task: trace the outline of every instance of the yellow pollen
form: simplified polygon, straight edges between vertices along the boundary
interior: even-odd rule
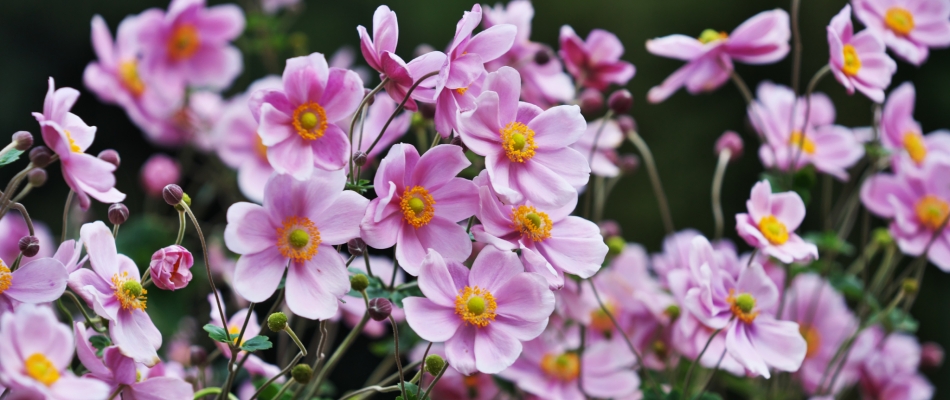
[[[179,61],[190,58],[197,52],[200,44],[199,32],[195,26],[191,24],[182,24],[175,27],[167,43],[167,50],[170,58],[175,61]]]
[[[120,82],[124,88],[130,92],[135,97],[140,97],[145,90],[145,85],[138,74],[137,63],[134,59],[121,62],[118,67],[118,74]]]
[[[550,376],[562,381],[567,382],[573,381],[579,376],[580,370],[580,363],[579,358],[576,353],[564,353],[559,355],[547,354],[541,359],[541,369]]]
[[[4,264],[2,260],[0,260],[0,294],[1,294],[11,287],[12,283],[12,274],[10,269]]]
[[[308,102],[297,107],[293,114],[293,125],[299,135],[306,140],[315,140],[321,138],[324,134],[327,128],[328,124],[326,117],[325,111],[322,106],[314,102]]]
[[[592,329],[601,332],[611,332],[614,328],[613,323],[606,311],[602,308],[598,308],[591,312],[591,323],[590,325]],[[608,301],[604,303],[604,307],[610,312],[610,316],[616,314],[617,308],[613,302]]]
[[[938,230],[950,214],[950,203],[934,195],[927,195],[917,202],[915,209],[917,217],[920,223],[931,230]]]
[[[76,144],[69,131],[64,129],[65,130],[63,130],[66,136],[69,143],[70,149],[73,152],[78,153],[82,153],[82,149]]]
[[[843,47],[843,53],[844,63],[842,70],[845,74],[852,77],[856,76],[862,65],[861,61],[854,46],[850,44],[845,44]]]
[[[922,164],[926,157],[927,153],[927,148],[922,135],[916,132],[908,132],[903,135],[902,144],[913,161],[919,165]]]
[[[321,242],[320,232],[315,224],[309,219],[305,217],[298,217],[295,216],[286,218],[283,222],[281,227],[277,229],[277,247],[283,256],[291,259],[296,262],[309,261],[312,257],[318,253],[318,248]]]
[[[241,328],[242,327],[235,325],[229,325],[228,329],[228,333],[234,337],[232,341],[233,343],[238,345],[239,347],[244,344],[247,340],[247,335],[245,332],[245,336],[242,340],[240,344],[238,344],[238,337],[236,337],[240,334]]]
[[[552,228],[552,223],[549,217],[546,213],[539,211],[534,206],[521,205],[512,210],[512,216],[513,228],[519,231],[524,235],[531,238],[534,242],[540,242],[550,237]]]
[[[821,337],[818,331],[814,327],[801,325],[800,324],[799,331],[801,335],[805,340],[807,345],[807,348],[805,358],[810,358],[816,354],[820,348],[821,344]]]
[[[26,374],[48,387],[52,385],[59,380],[60,376],[59,371],[49,358],[39,353],[33,353],[24,361]]]
[[[403,194],[400,202],[400,206],[405,218],[406,222],[416,228],[424,226],[430,222],[434,215],[434,208],[433,206],[436,202],[426,189],[420,186],[415,186],[411,188],[407,186]]]
[[[456,93],[460,95],[464,95],[468,90],[468,87],[462,87],[464,88],[459,88],[455,89]]]
[[[745,323],[752,323],[759,313],[760,312],[754,310],[756,302],[752,295],[745,293],[735,296],[735,289],[730,289],[727,301],[734,316]]]
[[[254,135],[255,144],[254,148],[256,152],[260,159],[266,162],[267,160],[267,147],[263,143],[261,137],[256,131]]]
[[[488,290],[482,289],[477,286],[473,287],[467,286],[460,290],[456,300],[456,309],[455,313],[461,316],[466,323],[479,327],[485,327],[495,319],[497,305],[493,296]]]
[[[724,40],[728,38],[728,34],[725,32],[718,32],[712,29],[706,29],[699,35],[698,40],[703,44],[707,44],[716,41],[720,40]]]
[[[788,240],[789,236],[786,226],[774,216],[770,215],[763,218],[759,222],[758,227],[760,231],[771,244],[776,245],[784,244]]]
[[[502,145],[510,161],[522,163],[532,158],[535,154],[536,145],[533,139],[535,132],[522,123],[516,122],[510,122],[500,131],[502,141]]]
[[[906,9],[899,7],[892,7],[885,13],[885,25],[889,28],[896,34],[900,36],[906,36],[915,28],[914,16]]]
[[[801,131],[793,131],[791,135],[789,140],[789,144],[796,147],[800,147],[803,152],[810,155],[814,154],[816,150],[816,145],[807,135],[803,135]]]
[[[123,272],[120,274],[115,274],[111,279],[112,284],[115,296],[120,302],[122,309],[130,311],[139,310],[145,311],[146,307],[147,295],[147,290],[142,287],[140,282],[129,277],[128,272]]]

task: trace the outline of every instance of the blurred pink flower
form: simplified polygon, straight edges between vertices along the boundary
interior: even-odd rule
[[[5,260],[12,263],[16,259],[20,253],[18,245],[18,240],[23,237],[29,235],[29,228],[19,212],[15,210],[11,210],[0,219],[0,236],[6,240],[0,240],[0,259]],[[34,217],[33,221],[34,229],[34,236],[39,240],[40,250],[34,257],[23,257],[21,264],[36,259],[51,257],[53,255],[55,243],[49,229],[46,224],[38,221]]]
[[[505,393],[500,389],[492,375],[476,372],[470,375],[464,375],[452,368],[447,368],[440,379],[432,389],[430,397],[438,399],[495,400],[509,400]],[[427,345],[421,344],[412,349],[408,358],[413,361],[422,361]],[[443,343],[430,343],[429,355],[435,354],[445,358],[446,352]],[[423,374],[422,382],[429,385],[433,379],[432,374]]]
[[[916,92],[913,83],[907,82],[892,90],[885,103],[881,120],[880,141],[883,146],[894,154],[892,166],[895,170],[907,170],[911,172],[918,170],[928,161],[935,156],[942,157],[950,156],[950,131],[940,130],[924,135],[921,126],[913,117]]]
[[[855,342],[852,357],[862,361],[861,388],[865,399],[881,400],[890,399],[922,400],[931,399],[934,394],[934,387],[918,370],[921,357],[921,348],[917,338],[911,335],[896,332],[888,334],[878,325],[864,331]]]
[[[0,259],[0,313],[11,312],[21,303],[31,303],[35,304],[51,302],[59,298],[65,290],[68,277],[68,273],[61,262],[52,258],[41,258],[28,262],[22,260],[19,268],[11,272],[10,266]]]
[[[184,247],[179,245],[172,245],[167,247],[160,249],[153,254],[150,262],[149,271],[152,281],[157,287],[161,289],[174,291],[186,287],[192,278],[192,274],[190,270],[194,263],[193,255]]]
[[[174,159],[162,153],[156,153],[147,159],[143,165],[140,174],[140,178],[142,186],[147,194],[153,197],[160,198],[163,190],[168,184],[179,184],[181,170],[178,162]]]
[[[588,122],[586,131],[571,147],[579,152],[588,160],[592,174],[605,177],[614,177],[620,175],[620,170],[617,164],[619,157],[616,150],[623,144],[625,136],[616,120],[606,120],[602,118]],[[596,140],[596,149],[594,148]]]
[[[805,216],[805,204],[796,192],[772,193],[771,185],[766,179],[755,184],[751,192],[751,196],[747,203],[748,213],[742,213],[736,214],[736,229],[739,235],[751,246],[785,263],[819,258],[816,245],[804,241],[795,231],[801,224]]]
[[[855,15],[867,28],[881,37],[886,45],[899,57],[916,66],[922,65],[928,57],[930,48],[945,48],[950,46],[950,3],[940,0],[853,0]]]
[[[885,97],[884,90],[890,84],[892,76],[897,71],[897,65],[886,53],[886,48],[883,40],[870,29],[854,34],[853,25],[851,19],[851,5],[846,5],[831,21],[827,28],[827,32],[830,54],[830,63],[831,70],[835,77],[845,88],[849,94],[853,94],[856,89],[876,103],[882,103]]]
[[[577,81],[579,87],[588,87],[603,91],[612,83],[624,87],[635,74],[635,67],[630,63],[619,59],[624,54],[624,47],[616,35],[605,30],[595,29],[590,32],[586,40],[582,40],[569,25],[561,26],[559,41],[560,47],[559,53],[564,62],[567,69]]]

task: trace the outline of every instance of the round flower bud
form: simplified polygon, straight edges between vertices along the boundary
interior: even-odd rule
[[[357,256],[362,256],[366,249],[366,245],[364,241],[360,238],[355,238],[347,241],[347,248],[350,255]]]
[[[424,363],[424,370],[434,376],[439,374],[445,366],[445,361],[440,355],[436,354],[430,354],[425,358]]]
[[[617,236],[621,235],[622,230],[619,224],[614,220],[604,220],[598,223],[602,236],[609,238],[610,237]]]
[[[600,111],[604,104],[604,98],[602,93],[598,90],[591,88],[587,88],[581,92],[578,100],[582,113],[587,115],[594,114]]]
[[[550,51],[546,48],[542,48],[535,53],[534,60],[536,64],[540,65],[544,65],[551,61],[551,55]]]
[[[50,162],[51,154],[48,148],[44,146],[37,146],[32,149],[29,154],[30,162],[36,167],[42,168],[47,166]]]
[[[907,294],[911,294],[916,293],[919,288],[919,284],[916,279],[910,278],[905,278],[902,283],[902,290]],[[22,239],[21,242],[22,244]]]
[[[635,121],[632,116],[625,114],[616,117],[615,120],[617,121],[618,125],[621,130],[621,132],[625,133],[637,130],[637,126]]]
[[[618,163],[618,167],[626,174],[631,174],[637,171],[640,165],[640,160],[638,156],[634,154],[625,154],[619,157]]]
[[[28,174],[28,183],[35,188],[36,187],[40,187],[44,185],[47,179],[47,172],[42,168],[38,168],[31,170]]]
[[[175,159],[163,154],[155,154],[148,159],[143,166],[140,173],[140,179],[142,186],[147,194],[154,197],[158,197],[166,186],[172,184],[176,184],[180,178],[180,167]]]
[[[724,150],[728,149],[730,152],[730,161],[735,161],[742,155],[743,149],[743,142],[740,136],[735,132],[731,131],[727,131],[719,137],[716,142],[714,148],[717,155],[721,154]]]
[[[881,245],[887,246],[893,243],[893,238],[889,232],[887,228],[878,228],[873,231],[873,237],[874,241]]]
[[[615,114],[620,115],[625,114],[632,108],[633,102],[633,96],[629,91],[625,89],[615,91],[611,94],[608,100],[608,106]]]
[[[129,210],[124,204],[120,203],[115,203],[109,206],[108,213],[108,217],[110,222],[114,225],[120,225],[126,222],[129,216]]]
[[[368,287],[369,283],[368,277],[364,274],[360,273],[350,277],[351,289],[360,292],[364,291]]]
[[[676,319],[680,316],[681,312],[681,310],[679,306],[675,304],[671,304],[673,305],[668,306],[664,312],[671,320],[675,320]]]
[[[607,238],[606,243],[608,247],[608,254],[614,256],[620,254],[623,250],[626,244],[625,240],[619,236],[614,236]]]
[[[98,154],[98,158],[114,165],[118,168],[121,164],[121,160],[118,152],[112,149],[107,149],[102,151]]]
[[[208,354],[205,349],[199,346],[190,346],[189,350],[190,352],[190,365],[199,365],[204,363],[207,359]]]
[[[366,164],[367,160],[368,157],[366,152],[360,151],[356,151],[358,152],[354,153],[353,160],[355,165],[358,166],[362,166]]]
[[[301,384],[305,384],[309,382],[312,376],[312,370],[310,366],[304,363],[302,363],[295,366],[292,370],[292,376],[295,381]]]
[[[192,278],[192,274],[190,270],[194,263],[193,256],[185,247],[178,245],[171,245],[155,252],[151,259],[149,270],[153,283],[161,289],[174,291],[186,287]]]
[[[20,151],[24,151],[28,150],[32,146],[34,142],[32,134],[26,131],[20,131],[13,134],[12,139],[15,149]]]
[[[371,94],[372,90],[372,89],[365,88],[364,91],[364,97],[369,96],[366,100],[366,106],[370,106],[374,104],[375,100],[375,94]]]
[[[40,246],[38,238],[34,236],[24,236],[19,240],[18,245],[20,251],[24,257],[32,257],[36,255],[40,250]]]
[[[921,347],[921,359],[920,364],[922,369],[937,369],[942,366],[944,358],[944,351],[941,345],[935,342],[924,342]]]
[[[388,319],[392,312],[392,303],[388,299],[382,298],[374,298],[369,301],[369,305],[368,312],[371,318],[376,321],[382,321]]]
[[[427,120],[432,120],[435,115],[435,108],[434,104],[419,102],[421,103],[417,103],[418,109],[423,118]]]
[[[183,199],[184,192],[180,186],[176,184],[170,184],[165,186],[162,192],[162,195],[167,204],[173,206],[177,206]]]
[[[275,332],[279,332],[284,330],[286,326],[288,321],[288,317],[282,312],[277,311],[273,313],[268,316],[267,321],[267,325],[270,330]]]

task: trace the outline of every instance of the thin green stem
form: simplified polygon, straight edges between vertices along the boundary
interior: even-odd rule
[[[714,338],[722,331],[722,328],[715,330],[711,335],[705,344],[703,348],[699,354],[690,366],[687,373],[683,386],[683,393],[687,393],[689,390],[689,384],[691,380],[692,374],[697,364],[699,364],[703,356],[709,347]]]
[[[71,189],[69,193],[68,193],[64,208],[63,215],[63,224],[61,236],[61,242],[65,242],[67,237],[68,221],[70,208],[74,194],[74,193]]]
[[[184,237],[185,232],[186,228],[187,222],[184,211],[179,211],[179,230],[176,239],[175,244],[180,245]]]
[[[284,329],[284,330],[288,335],[294,342],[303,354],[303,356],[307,356],[307,350],[293,330],[291,328],[289,324],[287,324]]]
[[[714,175],[711,194],[715,225],[714,240],[719,240],[722,236],[724,228],[724,219],[721,201],[721,194],[722,184],[727,165],[731,157],[731,150],[725,148],[719,155],[716,169]]]
[[[377,144],[382,136],[382,133],[386,131],[395,118],[404,108],[407,101],[409,100],[412,93],[422,82],[430,77],[437,75],[440,71],[434,71],[422,76],[409,89],[403,100],[391,115],[371,145],[365,152],[369,154]]]
[[[652,186],[659,205],[665,228],[667,234],[671,234],[675,231],[668,203],[667,198],[663,189],[654,159],[649,147],[636,131],[627,132],[627,137],[639,150],[646,165]]]
[[[399,384],[402,390],[403,399],[409,399],[405,387],[404,371],[403,370],[401,360],[401,356],[399,350],[399,345],[398,326],[394,318],[390,314],[389,319],[393,330],[394,340],[394,355],[398,372],[399,372],[400,381]]]
[[[278,374],[272,377],[261,386],[252,396],[249,400],[253,400],[262,394],[270,385],[280,377],[284,375],[292,369],[300,359],[306,355],[304,350],[300,352],[298,352],[294,359]],[[275,399],[279,399],[276,396]]]
[[[419,400],[425,400],[428,396],[437,383],[441,378],[449,366],[448,362],[445,362],[445,364],[429,385]]]
[[[308,384],[303,398],[308,399],[312,398],[319,387],[332,371],[343,355],[353,343],[365,326],[369,319],[369,315],[367,311],[360,321],[348,334],[340,345],[334,352],[326,364],[320,371],[316,379],[315,379]],[[318,351],[318,361],[320,359]],[[364,298],[367,296],[363,293]]]
[[[219,387],[209,387],[195,392],[193,399],[197,400],[209,395],[216,394],[221,394],[223,390]],[[238,397],[236,395],[228,393],[227,395],[230,400],[238,400]]]
[[[64,296],[65,295],[72,299],[72,300],[84,317],[87,323],[92,328],[99,333],[104,333],[108,330],[104,327],[99,327],[95,324],[95,320],[88,314],[78,298],[75,294],[68,290],[64,292]]]
[[[353,149],[353,137],[357,119],[362,116],[366,116],[361,112],[370,98],[383,89],[384,85],[390,81],[388,77],[382,80],[378,86],[371,91],[362,99],[351,120],[349,132],[349,136],[350,148]],[[358,182],[358,176],[353,175],[354,169],[353,152],[351,152],[349,159],[349,170],[350,174],[353,178],[353,183]],[[381,132],[379,136],[383,136]],[[359,143],[362,143],[361,139]]]

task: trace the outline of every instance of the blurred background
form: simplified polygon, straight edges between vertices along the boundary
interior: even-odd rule
[[[789,7],[789,1],[755,0],[697,1],[536,0],[531,39],[557,48],[559,27],[570,24],[583,38],[593,27],[615,32],[627,48],[623,57],[638,69],[628,88],[636,98],[632,112],[642,136],[654,151],[677,229],[693,227],[710,236],[714,227],[709,196],[714,166],[713,142],[726,130],[735,130],[743,136],[747,150],[739,162],[730,166],[724,181],[723,199],[727,236],[735,240],[732,215],[745,210],[745,199],[763,169],[756,155],[758,143],[752,140],[741,95],[730,83],[713,93],[694,97],[681,91],[659,106],[646,103],[645,94],[683,63],[647,54],[644,44],[647,39],[675,33],[697,36],[706,28],[728,32],[759,11]],[[134,221],[147,209],[173,215],[160,199],[146,199],[138,180],[141,164],[155,151],[177,156],[179,150],[157,148],[149,144],[118,106],[104,105],[82,86],[83,69],[95,58],[90,41],[90,20],[100,13],[113,31],[124,16],[152,7],[167,8],[166,0],[0,1],[0,129],[3,137],[18,130],[29,130],[40,142],[39,127],[29,112],[41,111],[49,77],[55,77],[57,87],[70,86],[83,93],[73,111],[99,130],[89,154],[113,147],[123,156],[116,187],[129,195],[126,201]],[[289,30],[296,33],[295,51],[332,53],[344,45],[358,51],[357,25],[370,26],[379,1],[361,0],[338,1],[304,0],[304,6]],[[469,0],[393,0],[387,3],[399,15],[400,33],[398,53],[408,60],[417,45],[425,43],[442,50],[451,40],[457,20],[473,5]],[[605,218],[618,220],[628,241],[641,243],[652,252],[659,251],[664,231],[645,170],[623,178],[609,201]],[[892,86],[912,80],[917,86],[916,117],[927,132],[950,126],[950,67],[950,51],[936,50],[920,69],[901,61]],[[950,317],[944,308],[950,301],[950,276],[928,266],[922,290],[912,314],[920,321],[918,335],[921,341],[935,341],[950,349]],[[825,25],[845,4],[845,0],[802,0],[800,23],[804,45],[802,84],[828,60]],[[149,308],[167,340],[182,312],[199,316],[199,326],[206,323],[204,293],[176,293],[150,296]],[[58,236],[67,188],[54,166],[47,185],[36,190],[26,199],[32,217],[50,223],[53,234]],[[817,88],[831,96],[837,109],[837,123],[850,127],[869,126],[872,115],[872,103],[862,95],[850,96],[829,76]],[[763,66],[736,65],[737,71],[754,91],[758,83],[767,80],[787,85],[790,81],[791,55],[778,64]],[[158,243],[152,250],[173,242],[174,218],[164,226],[159,222],[131,227],[120,236],[120,251],[131,251],[121,239]],[[269,72],[258,55],[245,53],[245,70],[226,95],[243,92],[249,83]],[[950,391],[950,368],[946,363],[940,371],[930,371],[929,378],[937,387],[938,398]],[[359,382],[372,365],[346,365],[338,369],[333,378],[347,382],[346,374],[357,373]],[[206,218],[221,224],[227,200],[208,208]],[[817,207],[813,201],[804,231],[817,230]],[[87,218],[105,219],[106,205],[96,204]],[[140,268],[145,266],[152,249],[135,256]],[[7,182],[14,168],[0,169],[0,182]],[[222,172],[220,179],[233,182],[234,176]],[[859,236],[853,235],[851,242],[860,249]],[[633,147],[625,143],[622,153],[634,152]],[[290,49],[279,56],[281,60],[294,54]],[[740,252],[749,250],[745,244],[737,241]],[[364,65],[361,55],[356,63]]]

